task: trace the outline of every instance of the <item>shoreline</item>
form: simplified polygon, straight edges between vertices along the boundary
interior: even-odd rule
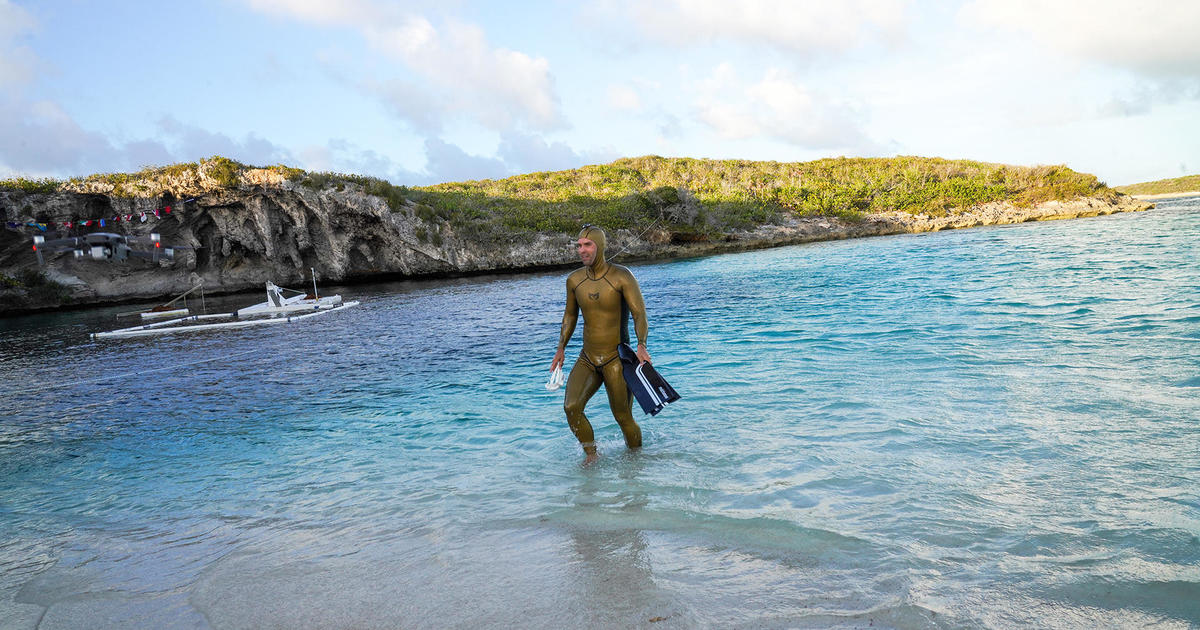
[[[695,239],[663,229],[636,233],[632,230],[615,230],[610,238],[622,250],[620,256],[627,262],[670,260],[757,250],[815,242],[930,232],[1040,221],[1082,218],[1153,209],[1154,203],[1123,195],[1114,201],[1096,198],[1080,198],[1069,201],[1053,201],[1026,208],[1016,207],[1007,202],[995,202],[937,217],[896,212],[870,214],[855,222],[827,216],[794,217],[781,224],[762,225],[749,229],[732,231],[712,238],[702,237]],[[325,284],[344,286],[381,282],[414,281],[545,272],[573,268],[577,263],[569,246],[552,244],[556,239],[539,234],[529,236],[530,242],[509,246],[528,250],[524,256],[502,256],[499,265],[467,265],[457,269],[445,269],[414,273],[400,270],[348,274],[338,278],[329,278]],[[45,304],[27,308],[0,310],[0,318],[104,307],[122,304],[146,303],[174,296],[174,291],[159,295],[135,294],[92,295],[66,304]],[[207,293],[212,296],[259,292],[258,283],[248,286],[214,287]]]
[[[1200,196],[1200,191],[1192,191],[1188,192],[1180,192],[1149,194],[1134,194],[1128,195],[1132,198],[1141,201],[1149,201],[1185,198],[1189,197]]]
[[[1113,202],[1092,198],[1081,198],[1069,201],[1053,201],[1026,208],[1017,207],[1007,202],[995,202],[981,205],[970,210],[937,217],[896,212],[870,214],[858,222],[851,222],[832,217],[796,217],[781,225],[765,225],[749,230],[735,231],[725,235],[725,240],[680,244],[670,244],[670,234],[664,231],[651,232],[641,239],[625,230],[618,231],[615,241],[626,245],[625,255],[634,260],[661,260],[741,252],[815,242],[931,232],[1043,221],[1085,218],[1129,212],[1142,212],[1155,208],[1154,204],[1126,197]]]

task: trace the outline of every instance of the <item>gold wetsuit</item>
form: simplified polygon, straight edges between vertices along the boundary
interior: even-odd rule
[[[585,406],[603,383],[606,390],[610,408],[621,429],[628,447],[635,448],[642,445],[641,431],[632,414],[632,398],[623,377],[616,346],[621,342],[628,342],[628,318],[632,316],[638,343],[643,346],[646,342],[648,327],[643,299],[637,281],[626,267],[607,263],[604,256],[606,239],[603,230],[594,226],[586,226],[578,238],[593,240],[597,245],[597,253],[593,263],[570,274],[566,281],[566,307],[563,319],[558,350],[563,352],[574,331],[579,313],[584,317],[583,348],[566,382],[564,407],[570,428],[586,451],[594,447],[594,431],[584,412]]]

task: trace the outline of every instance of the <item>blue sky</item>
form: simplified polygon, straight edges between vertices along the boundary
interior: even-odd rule
[[[281,163],[310,170],[367,174],[410,185],[565,169],[639,155],[803,161],[833,156],[922,155],[1021,164],[1065,164],[1115,185],[1200,173],[1200,3],[1189,0],[1085,1],[963,0],[959,1],[601,0],[516,2],[452,0],[198,0],[183,3],[68,0],[0,0],[0,176],[65,176],[125,171],[222,155],[256,166]]]

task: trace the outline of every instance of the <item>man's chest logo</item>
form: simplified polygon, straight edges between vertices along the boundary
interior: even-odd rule
[[[594,293],[588,293],[588,295],[589,299],[594,300],[592,301],[598,300],[600,296],[600,292],[596,292]]]

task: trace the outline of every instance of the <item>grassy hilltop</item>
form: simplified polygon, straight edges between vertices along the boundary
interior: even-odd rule
[[[840,158],[790,163],[645,156],[563,171],[530,173],[499,180],[468,181],[421,187],[398,186],[376,178],[334,173],[311,173],[281,165],[256,169],[219,156],[201,162],[146,169],[134,174],[106,174],[68,180],[22,179],[0,181],[0,189],[39,192],[101,190],[116,196],[155,196],[171,181],[177,187],[233,188],[262,181],[262,172],[316,190],[344,190],[350,187],[385,199],[394,211],[411,210],[427,221],[445,221],[469,233],[492,235],[510,231],[573,232],[580,223],[589,222],[620,229],[644,226],[657,219],[677,230],[712,233],[775,222],[790,216],[834,216],[855,221],[868,213],[894,211],[935,217],[988,202],[1007,201],[1019,207],[1083,196],[1113,198],[1118,194],[1095,177],[1060,166],[1029,167],[936,158]]]
[[[1115,194],[1092,175],[1077,173],[1063,166],[1023,167],[936,158],[843,158],[794,163],[691,159],[648,156],[565,171],[535,173],[503,179],[443,184],[417,189],[430,203],[469,216],[496,216],[512,228],[571,232],[582,221],[618,228],[639,226],[663,215],[668,221],[713,229],[742,228],[774,221],[788,215],[829,215],[854,220],[870,212],[894,211],[941,216],[952,210],[1005,199],[1019,206],[1082,196],[1111,196]]]
[[[1119,192],[1131,195],[1147,195],[1200,192],[1200,175],[1191,175],[1176,178],[1152,181],[1116,187]]]

